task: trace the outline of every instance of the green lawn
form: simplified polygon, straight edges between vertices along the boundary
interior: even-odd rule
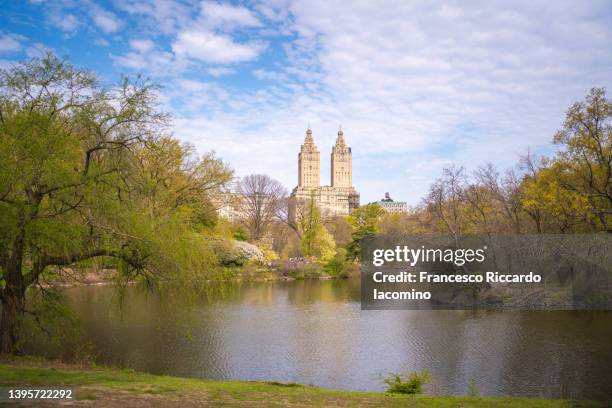
[[[464,407],[602,407],[611,405],[604,403],[501,397],[396,396],[373,392],[334,391],[295,384],[284,384],[261,382],[231,381],[214,381],[153,375],[126,370],[75,366],[28,358],[5,358],[0,361],[0,385],[5,386],[71,387],[75,390],[77,406],[127,407],[138,406],[161,406],[281,407]]]

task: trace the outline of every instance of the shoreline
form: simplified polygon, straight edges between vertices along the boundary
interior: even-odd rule
[[[272,268],[252,270],[246,267],[227,269],[230,275],[216,279],[207,279],[204,283],[233,282],[273,282],[278,281],[287,282],[303,280],[326,280],[345,279],[348,277],[342,276],[333,276],[326,274],[299,276],[295,277],[281,274],[277,269]],[[40,285],[45,288],[67,288],[85,286],[109,286],[113,284],[115,269],[102,269],[98,270],[88,270],[81,272],[83,276],[78,279],[74,277],[68,280],[58,279],[46,281]],[[76,275],[79,272],[72,272]]]
[[[132,370],[55,362],[34,357],[1,356],[0,361],[0,386],[8,389],[13,386],[23,389],[40,387],[73,389],[75,398],[69,404],[77,406],[123,407],[128,406],[158,406],[162,407],[203,406],[267,407],[272,406],[295,407],[324,406],[346,407],[350,406],[369,407],[385,406],[392,407],[535,407],[601,407],[610,406],[608,401],[581,401],[502,396],[494,397],[418,395],[403,395],[375,392],[339,391],[292,383],[284,383],[272,381],[249,381],[196,379],[143,373]],[[47,401],[46,404],[65,404],[66,401]]]

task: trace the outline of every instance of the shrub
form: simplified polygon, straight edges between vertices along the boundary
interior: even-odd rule
[[[424,371],[421,373],[415,372],[410,373],[407,378],[403,377],[399,374],[395,373],[391,373],[388,377],[383,379],[383,381],[388,387],[386,392],[405,394],[419,394],[423,392],[423,386],[429,382],[431,376],[429,371]]]
[[[324,268],[327,273],[331,276],[340,277],[348,277],[347,270],[352,263],[346,259],[346,249],[342,248],[336,248],[336,255],[326,263]]]
[[[244,266],[250,262],[259,263],[259,264],[264,262],[264,256],[261,250],[256,246],[244,241],[230,241],[221,239],[214,241],[214,251],[219,261],[222,266]]]
[[[322,274],[322,267],[312,260],[305,258],[301,258],[299,259],[293,259],[285,261],[284,263],[278,266],[278,270],[281,276],[290,277],[296,279],[312,279],[320,277]]]
[[[277,254],[269,243],[263,240],[261,240],[255,243],[257,247],[261,250],[263,257],[264,261],[266,264],[270,264],[271,262],[279,259],[279,255]]]
[[[244,227],[242,225],[234,223],[233,225],[232,223],[230,230],[233,238],[238,241],[247,241],[248,239],[248,233]]]

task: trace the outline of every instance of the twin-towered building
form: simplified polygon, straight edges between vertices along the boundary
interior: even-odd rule
[[[321,213],[325,216],[347,215],[354,209],[359,207],[359,194],[352,185],[352,155],[351,148],[346,145],[344,138],[343,131],[339,130],[335,144],[332,148],[331,159],[331,186],[320,186],[320,153],[315,144],[312,135],[312,131],[309,127],[298,157],[298,184],[292,192],[292,197],[304,203],[313,197]]]

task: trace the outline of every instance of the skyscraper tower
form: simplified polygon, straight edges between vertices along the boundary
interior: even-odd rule
[[[335,144],[332,148],[331,159],[331,185],[320,186],[320,154],[312,137],[312,132],[309,125],[304,142],[298,154],[298,184],[292,191],[291,195],[292,199],[289,210],[292,220],[297,215],[296,209],[314,200],[323,217],[344,216],[348,215],[359,206],[360,195],[352,185],[352,155],[351,148],[347,146],[341,128],[338,132]]]
[[[344,138],[342,128],[338,132],[336,142],[332,149],[331,158],[331,187],[339,187],[348,188],[352,187],[352,157],[351,148],[346,145]]]
[[[320,185],[320,153],[315,144],[312,135],[312,131],[309,126],[306,132],[306,136],[298,157],[298,186],[308,188],[318,188]]]

